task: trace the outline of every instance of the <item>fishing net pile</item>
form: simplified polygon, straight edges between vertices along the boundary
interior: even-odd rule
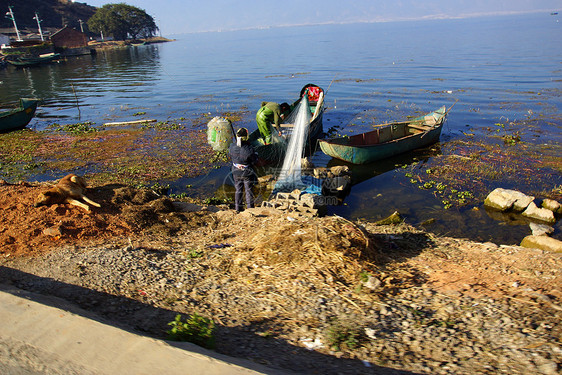
[[[279,323],[298,324],[311,318],[311,311],[318,308],[321,314],[344,315],[348,305],[340,296],[342,289],[349,292],[362,285],[365,274],[376,275],[384,260],[377,240],[371,241],[370,234],[361,227],[343,218],[334,217],[288,220],[287,216],[263,210],[258,217],[243,214],[236,217],[236,233],[233,237],[232,225],[222,226],[227,222],[220,219],[212,242],[229,241],[224,247],[201,258],[198,264],[206,270],[205,275],[193,290],[198,299],[211,305],[228,303],[228,309],[217,312],[214,316],[226,322],[234,320],[236,325],[248,325],[263,324],[272,327]],[[313,310],[304,311],[302,306],[306,306]],[[320,294],[326,302],[319,301]]]
[[[256,281],[261,280],[266,283],[273,278],[288,280],[318,278],[326,282],[340,282],[347,285],[352,285],[356,283],[361,272],[368,268],[374,268],[380,255],[369,240],[368,234],[359,227],[351,222],[338,216],[324,218],[306,222],[297,222],[283,221],[257,231],[246,242],[246,249],[238,249],[234,258],[227,267],[232,275],[238,278],[250,278]]]

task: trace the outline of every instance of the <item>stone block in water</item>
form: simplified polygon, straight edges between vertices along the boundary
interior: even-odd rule
[[[554,228],[551,226],[544,224],[537,223],[533,222],[532,221],[529,225],[533,235],[536,236],[542,236],[550,234],[554,232]]]
[[[555,213],[562,214],[562,208],[560,203],[554,200],[550,199],[544,199],[542,203],[542,207],[551,211]]]
[[[500,188],[497,188],[488,195],[484,202],[485,206],[501,211],[506,211],[512,209],[516,211],[521,211],[525,210],[530,203],[534,200],[534,197],[526,195],[518,191]]]
[[[544,208],[538,208],[534,202],[532,202],[522,214],[524,216],[529,218],[534,219],[548,223],[555,223],[556,221],[554,214],[551,210]]]
[[[546,236],[537,236],[531,235],[524,238],[521,243],[521,247],[534,248],[552,252],[562,253],[562,241]]]

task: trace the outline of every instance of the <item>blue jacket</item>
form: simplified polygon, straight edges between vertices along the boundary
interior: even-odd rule
[[[239,148],[236,143],[232,143],[229,148],[229,153],[233,164],[232,168],[232,172],[235,177],[256,178],[254,168],[254,164],[257,162],[258,158],[257,154],[252,146],[247,142],[242,142],[242,144]]]

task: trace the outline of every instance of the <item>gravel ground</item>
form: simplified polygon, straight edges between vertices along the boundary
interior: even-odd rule
[[[29,228],[29,243],[41,233],[34,225],[52,228],[57,215],[65,218],[52,241],[39,250],[39,244],[26,248],[22,242],[26,230],[6,229],[5,251],[0,254],[0,281],[30,291],[61,298],[122,328],[130,329],[164,339],[170,323],[178,313],[185,317],[194,313],[213,319],[216,325],[216,351],[230,356],[249,359],[272,368],[304,374],[390,374],[399,373],[438,374],[558,374],[562,369],[562,326],[562,254],[435,236],[407,225],[381,226],[366,222],[351,222],[339,217],[310,218],[284,214],[271,209],[253,209],[237,215],[229,209],[218,211],[190,205],[191,212],[179,212],[172,205],[154,197],[141,200],[127,189],[128,201],[123,193],[111,202],[100,193],[92,196],[107,206],[106,211],[85,215],[78,209],[57,207],[20,216],[32,221],[18,224],[21,228]],[[116,227],[114,235],[95,242],[77,232],[90,234],[98,224],[100,234]],[[18,192],[32,196],[37,191],[25,186]],[[90,223],[80,231],[79,223]],[[41,223],[41,214],[50,219]]]
[[[509,291],[485,291],[482,286],[491,280],[464,285],[462,289],[445,289],[430,281],[436,261],[454,262],[458,252],[466,261],[466,244],[458,240],[449,240],[448,244],[463,245],[448,249],[450,259],[440,253],[443,249],[435,245],[418,253],[414,262],[390,265],[378,275],[373,275],[359,287],[312,278],[272,278],[265,284],[244,280],[224,271],[225,259],[232,260],[240,250],[235,247],[209,248],[201,255],[188,248],[195,244],[190,240],[182,247],[163,249],[115,243],[106,247],[65,247],[38,258],[4,261],[3,282],[8,281],[23,289],[62,297],[121,325],[161,338],[176,313],[188,314],[196,312],[217,322],[217,351],[236,357],[247,358],[272,367],[303,373],[343,374],[374,373],[396,370],[415,373],[446,374],[502,373],[509,374],[558,374],[562,357],[560,320],[562,312],[559,302],[560,284],[552,284],[550,293],[523,285],[520,272],[533,272],[533,276],[560,282],[559,270],[508,270],[515,274]],[[560,265],[560,257],[519,248],[472,244],[471,251],[488,252],[500,257],[510,253],[522,257],[548,259],[547,263]],[[399,234],[383,234],[390,240]],[[258,278],[260,273],[248,273]],[[341,345],[329,347],[329,342]],[[401,252],[396,248],[393,257]],[[425,264],[426,269],[415,268]]]

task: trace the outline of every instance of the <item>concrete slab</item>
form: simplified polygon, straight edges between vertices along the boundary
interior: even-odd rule
[[[56,303],[44,303],[38,302],[47,297],[23,291],[8,285],[0,285],[0,373],[5,374],[149,374],[210,374],[232,374],[236,375],[279,374],[283,373],[253,363],[227,357],[189,343],[177,343],[158,340],[123,330],[88,316],[87,312],[82,315],[71,313],[63,308],[58,308]],[[62,305],[67,302],[60,300]]]

